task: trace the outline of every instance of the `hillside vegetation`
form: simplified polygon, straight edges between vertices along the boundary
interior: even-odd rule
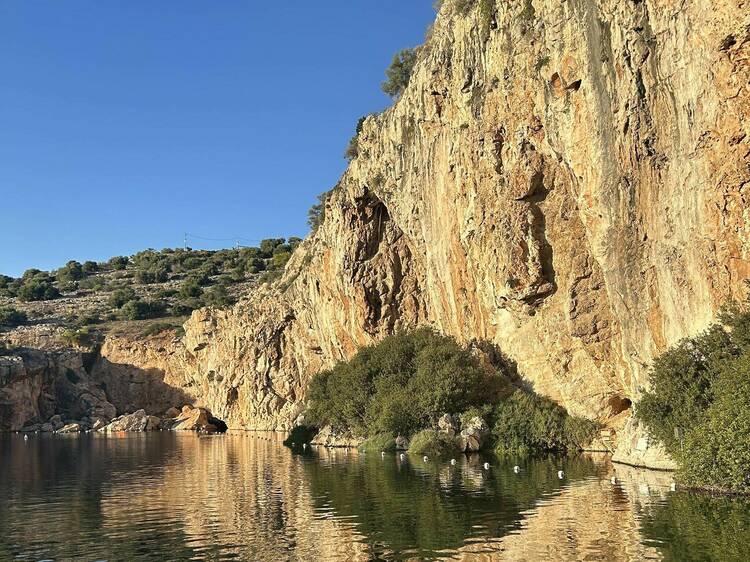
[[[294,249],[302,242],[299,238],[274,238],[263,240],[259,246],[214,251],[185,249],[146,250],[130,256],[116,256],[104,262],[70,262],[55,271],[28,269],[19,279],[0,274],[0,329],[9,330],[14,328],[34,326],[50,326],[66,329],[62,336],[67,344],[84,344],[112,323],[160,319],[166,321],[149,323],[144,332],[145,336],[179,324],[175,319],[182,319],[193,310],[205,306],[225,307],[233,304],[245,290],[254,284],[273,281],[279,278]]]

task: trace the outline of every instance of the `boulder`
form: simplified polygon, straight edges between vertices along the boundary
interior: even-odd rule
[[[81,425],[77,422],[73,422],[65,425],[61,428],[56,431],[56,433],[78,433],[82,431]]]
[[[149,417],[143,409],[140,409],[133,413],[120,416],[114,419],[104,430],[108,432],[117,432],[121,431],[128,432],[139,432],[146,431],[149,421]]]
[[[165,418],[177,418],[180,414],[180,410],[174,407],[172,407],[167,410],[165,414]]]
[[[207,432],[226,431],[227,427],[225,423],[212,415],[208,409],[199,407],[195,408],[188,406],[184,406],[179,416],[170,424],[169,429],[181,431],[196,431]]]
[[[439,418],[438,423],[438,430],[451,436],[454,436],[456,433],[456,425],[451,414],[445,413]]]
[[[100,418],[95,420],[92,426],[92,430],[97,431],[98,431],[105,427],[109,423],[105,420]]]
[[[145,431],[155,431],[161,428],[161,419],[158,417],[149,415],[147,418],[147,423]]]
[[[480,450],[486,441],[490,433],[489,428],[483,419],[479,416],[475,416],[463,424],[459,438],[459,445],[462,451],[467,452],[476,452]]]
[[[40,431],[45,432],[51,432],[55,431],[55,430],[54,426],[50,423],[46,423],[41,425]]]

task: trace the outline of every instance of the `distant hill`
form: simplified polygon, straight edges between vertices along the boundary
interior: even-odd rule
[[[259,246],[217,250],[165,249],[158,251],[148,249],[131,256],[116,256],[104,262],[87,261],[83,263],[71,261],[55,271],[28,269],[19,279],[0,274],[0,339],[10,331],[36,326],[65,329],[68,339],[93,338],[118,323],[158,319],[166,320],[155,324],[150,322],[151,330],[176,325],[175,319],[182,319],[195,309],[205,306],[230,306],[252,285],[274,280],[280,276],[294,249],[301,243],[301,238],[264,239]]]

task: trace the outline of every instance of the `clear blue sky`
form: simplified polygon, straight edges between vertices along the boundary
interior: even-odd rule
[[[0,273],[17,276],[30,267],[53,269],[70,260],[102,259],[143,249],[181,246],[184,231],[212,238],[241,236],[250,239],[307,234],[306,213],[318,193],[332,187],[346,166],[342,154],[359,116],[385,108],[390,102],[378,89],[394,51],[421,43],[428,24],[435,18],[431,0],[344,0],[334,1],[180,0],[4,0],[0,10]],[[192,241],[192,247],[218,247],[232,244]]]

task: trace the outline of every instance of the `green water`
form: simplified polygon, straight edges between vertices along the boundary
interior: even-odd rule
[[[613,465],[605,458],[584,457],[543,459],[516,464],[491,457],[459,457],[455,465],[442,460],[323,450],[292,451],[282,446],[280,436],[251,433],[211,437],[163,432],[119,437],[96,435],[68,436],[32,435],[27,442],[19,435],[0,435],[0,560],[420,560],[424,559],[539,560],[746,560],[750,534],[750,504],[745,500],[711,497],[670,489],[671,475]]]

